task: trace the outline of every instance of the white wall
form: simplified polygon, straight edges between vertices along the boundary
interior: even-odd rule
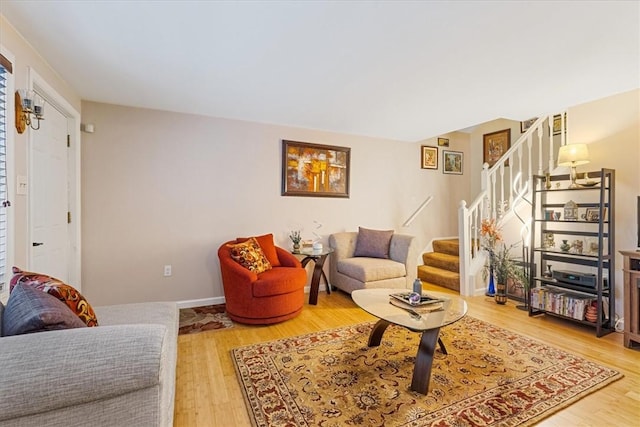
[[[4,16],[0,15],[0,43],[3,49],[9,51],[14,56],[13,71],[15,89],[26,88],[30,69],[34,71],[40,76],[76,110],[80,111],[81,101],[78,95],[56,71],[52,69],[21,35],[14,29]],[[14,219],[13,239],[14,245],[13,252],[9,257],[13,256],[14,264],[23,268],[28,268],[27,262],[30,245],[28,226],[28,195],[15,195],[9,213]],[[13,123],[9,123],[8,132],[8,149],[15,160],[8,184],[14,189],[16,181],[16,176],[25,176],[29,182],[28,138],[32,130],[27,130],[22,134],[18,134]],[[14,109],[14,96],[8,96],[8,105],[10,109]],[[47,110],[52,106],[45,106],[45,121]]]
[[[434,237],[457,234],[455,210],[461,198],[468,198],[470,175],[443,175],[441,165],[438,170],[420,169],[420,145],[438,145],[425,141],[413,144],[365,137],[87,102],[83,102],[82,122],[95,124],[95,134],[83,133],[83,207],[83,292],[95,305],[152,300],[187,300],[222,296],[217,251],[221,243],[239,236],[274,233],[277,244],[289,248],[288,232],[300,228],[304,238],[312,238],[315,231],[326,242],[329,233],[345,230],[355,230],[360,226],[416,235],[422,248]],[[351,147],[350,199],[281,196],[281,139]],[[402,224],[429,194],[435,199],[409,228],[401,228]],[[465,136],[452,134],[449,149],[466,152],[469,144]],[[165,263],[173,265],[173,277],[165,278],[162,274]]]
[[[616,312],[623,316],[623,294],[622,257],[619,250],[635,250],[637,243],[636,205],[640,190],[640,90],[634,90],[570,108],[568,112],[569,122],[568,143],[582,142],[588,144],[591,163],[577,168],[578,172],[596,170],[603,168],[615,169],[616,175],[615,255],[616,279]]]

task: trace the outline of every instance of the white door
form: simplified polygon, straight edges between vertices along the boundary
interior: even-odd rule
[[[30,182],[30,227],[31,244],[30,270],[50,275],[68,283],[70,274],[70,237],[67,217],[69,209],[68,160],[67,136],[68,132],[67,118],[53,106],[49,105],[45,112],[45,120],[41,121],[39,130],[30,130],[32,134]]]

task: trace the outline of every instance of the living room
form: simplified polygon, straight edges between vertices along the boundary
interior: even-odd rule
[[[319,239],[326,245],[330,233],[366,227],[384,229],[415,235],[421,248],[426,248],[432,239],[457,235],[457,210],[461,200],[471,201],[479,191],[483,134],[507,128],[511,129],[512,143],[520,134],[520,121],[532,117],[490,118],[483,123],[465,123],[466,131],[447,130],[411,141],[300,127],[182,113],[84,100],[70,81],[47,63],[45,53],[35,50],[6,17],[0,16],[0,45],[14,56],[14,88],[27,87],[29,69],[33,69],[81,115],[81,123],[93,125],[93,133],[80,133],[81,157],[81,264],[78,286],[93,305],[157,301],[219,303],[224,301],[216,250],[221,243],[239,236],[274,233],[277,245],[290,249],[289,232],[300,229],[304,239]],[[617,203],[617,246],[621,249],[636,248],[636,199],[640,185],[640,90],[637,86],[577,104],[562,105],[568,110],[569,142],[588,142],[591,162],[579,170],[616,169]],[[282,139],[347,147],[351,148],[350,198],[281,197]],[[420,168],[420,146],[438,146],[437,137],[449,139],[448,150],[463,152],[463,175],[453,175]],[[17,195],[13,205],[15,211],[13,265],[29,266],[30,250],[27,197]],[[29,176],[28,152],[29,132],[20,135],[12,132],[12,144],[15,148],[14,177]],[[428,196],[433,196],[433,201],[408,228],[401,225]],[[163,266],[172,265],[171,276],[164,277]],[[622,301],[617,300],[618,312],[622,313]],[[619,254],[616,265],[623,265]],[[617,283],[622,286],[621,271]]]

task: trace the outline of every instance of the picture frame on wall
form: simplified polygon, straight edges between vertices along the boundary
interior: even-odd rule
[[[463,152],[443,150],[443,170],[442,168],[444,174],[452,174],[463,175]]]
[[[561,117],[562,117],[559,113],[558,115],[554,115],[553,120],[553,127],[552,131],[554,136],[557,135],[561,134],[562,130],[562,122]],[[566,134],[567,124],[567,116],[565,112],[564,116],[564,120],[565,124],[564,125],[565,132]]]
[[[438,169],[438,147],[428,146],[423,145],[421,148],[421,169]]]
[[[538,117],[536,117],[523,121],[521,121],[520,124],[521,133],[525,133],[538,119]]]
[[[483,164],[486,163],[491,167],[511,148],[511,129],[504,129],[499,131],[494,132],[483,135]],[[507,160],[504,165],[509,167],[509,161]]]
[[[326,197],[349,198],[350,156],[350,147],[332,146],[305,142],[282,140],[282,181],[281,196],[288,196]]]
[[[438,140],[438,146],[445,147],[449,147],[449,139],[445,138],[440,138],[440,137],[436,140]]]

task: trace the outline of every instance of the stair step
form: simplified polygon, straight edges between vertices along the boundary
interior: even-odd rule
[[[459,241],[457,238],[453,239],[433,240],[433,246],[434,252],[438,252],[458,256],[459,254]]]
[[[456,255],[451,255],[446,253],[436,252],[431,252],[422,254],[423,264],[429,266],[436,267],[444,270],[448,270],[454,272],[459,272],[459,257]]]
[[[431,283],[458,291],[460,290],[460,276],[458,272],[454,272],[426,265],[418,266],[418,276],[422,281]]]

